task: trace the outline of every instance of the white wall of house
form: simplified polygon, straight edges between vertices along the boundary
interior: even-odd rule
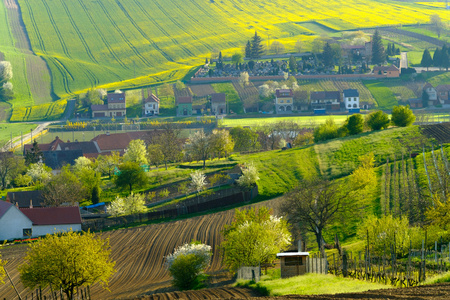
[[[344,97],[345,108],[347,109],[354,108],[360,108],[359,103],[359,97]],[[355,105],[356,103],[356,107]]]
[[[25,229],[32,229],[32,223],[16,206],[11,206],[8,210],[0,219],[0,241],[13,239],[24,238],[23,231]]]
[[[77,231],[81,231],[81,224],[64,224],[62,225],[34,225],[32,228],[32,236],[34,237],[41,236],[45,235],[49,233],[52,234],[52,233],[65,232],[70,231],[71,228],[73,232]]]
[[[145,103],[145,113],[146,115],[151,113],[155,114],[159,114],[159,107],[158,103],[152,102],[148,103]]]

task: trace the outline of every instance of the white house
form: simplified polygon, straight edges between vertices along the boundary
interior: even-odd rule
[[[343,89],[343,94],[345,109],[349,110],[350,109],[359,109],[360,107],[360,101],[359,94],[358,90],[354,89],[345,89],[344,91]]]
[[[36,237],[45,235],[49,233],[62,232],[68,231],[71,229],[74,231],[81,231],[81,217],[78,207],[49,207],[27,208],[22,208],[20,209],[11,203],[4,201],[0,201],[0,241],[30,237]]]
[[[149,97],[144,100],[144,116],[155,115],[159,115],[159,107],[160,101],[158,97],[156,95],[152,94]]]
[[[0,200],[0,241],[8,240],[26,237],[28,236],[32,229],[32,221],[21,212],[16,206],[11,203]]]

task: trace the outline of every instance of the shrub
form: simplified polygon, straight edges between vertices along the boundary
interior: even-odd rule
[[[384,129],[388,127],[390,122],[387,114],[380,110],[379,111],[373,112],[366,116],[366,122],[368,126],[372,130],[377,130]]]
[[[336,138],[339,137],[338,127],[332,118],[330,118],[326,120],[326,122],[318,126],[314,131],[314,141],[316,142],[323,141]]]
[[[363,132],[364,128],[364,120],[361,114],[353,114],[353,115],[349,117],[347,125],[348,133],[351,135],[355,135]]]
[[[393,125],[400,127],[405,127],[409,126],[414,122],[416,118],[409,106],[395,106],[392,112],[392,117],[391,117]]]
[[[179,247],[171,254],[166,257],[166,265],[173,279],[173,285],[182,290],[203,288],[205,277],[203,274],[204,270],[209,266],[212,254],[211,251],[211,246],[203,244],[199,242],[194,241]]]

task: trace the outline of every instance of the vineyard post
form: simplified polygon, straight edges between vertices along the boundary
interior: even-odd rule
[[[450,168],[448,160],[445,155],[445,154],[443,150],[443,146],[441,143],[441,155],[445,165],[447,171],[450,176]]]
[[[432,143],[432,150],[433,164],[434,162],[435,169],[439,182],[442,189],[443,198],[445,199],[445,195],[443,183],[439,169],[439,167],[438,167],[434,151],[434,146]]]
[[[437,241],[435,241],[435,262],[437,263],[438,262],[437,249]]]
[[[427,167],[425,153],[425,149],[423,145],[423,151],[424,167],[425,171],[427,175],[428,183],[431,196],[432,194],[433,196],[432,185],[431,187],[431,182]],[[433,207],[435,207],[435,204],[433,199]]]

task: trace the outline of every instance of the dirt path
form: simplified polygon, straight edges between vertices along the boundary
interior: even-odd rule
[[[38,126],[31,132],[23,135],[23,143],[25,144],[30,143],[31,137],[32,136],[34,137],[33,138],[46,129],[46,127],[52,123],[53,122],[41,122],[43,123],[38,123]],[[8,151],[12,148],[20,147],[21,145],[21,137],[15,137],[13,140],[12,146],[10,141],[7,142],[0,150],[1,151],[3,152]]]

